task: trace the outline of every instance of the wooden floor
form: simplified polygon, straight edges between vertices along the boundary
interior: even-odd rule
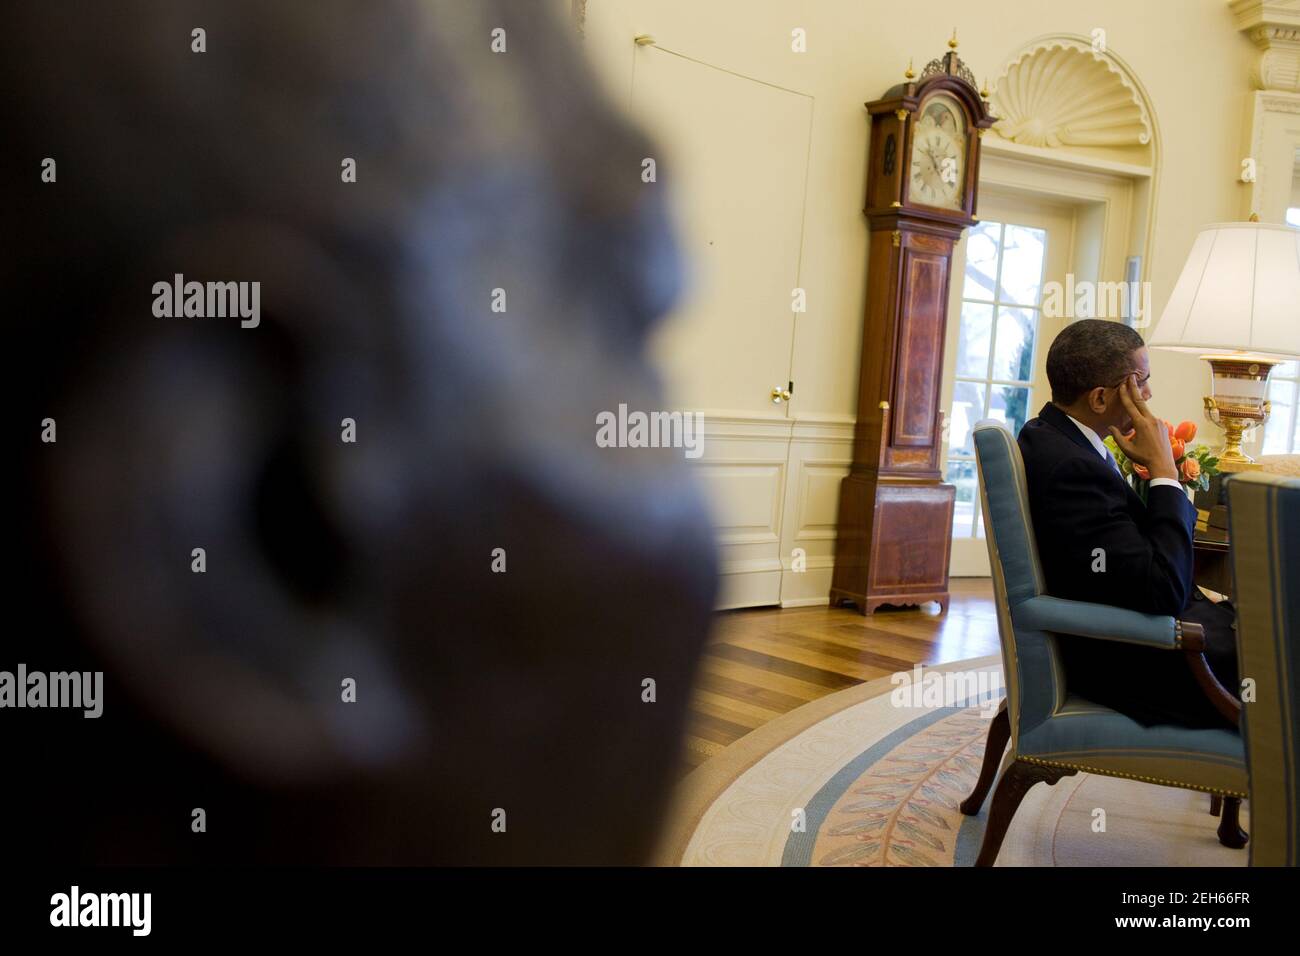
[[[949,612],[939,616],[936,604],[925,609],[881,610],[867,618],[851,608],[766,608],[719,612],[705,652],[690,714],[685,758],[690,769],[699,765],[745,734],[782,714],[829,693],[901,671],[910,671],[915,664],[939,664],[999,653],[996,619],[990,578],[952,579]]]

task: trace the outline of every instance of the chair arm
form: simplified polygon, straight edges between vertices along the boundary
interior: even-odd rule
[[[1184,625],[1169,616],[1151,615],[1111,606],[1039,595],[1023,602],[1012,609],[1012,621],[1018,627],[1134,644],[1170,650],[1204,650],[1204,636],[1198,625]]]
[[[1194,678],[1209,702],[1233,725],[1239,725],[1241,702],[1217,681],[1203,654],[1206,644],[1203,626],[1193,622],[1183,622],[1167,616],[1150,615],[1110,606],[1038,595],[1023,602],[1011,610],[1014,626],[1184,652]]]

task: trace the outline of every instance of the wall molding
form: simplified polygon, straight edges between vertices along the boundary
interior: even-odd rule
[[[1259,50],[1259,57],[1252,72],[1252,79],[1257,89],[1300,93],[1300,3],[1295,0],[1235,0],[1231,5],[1238,30],[1243,31]]]
[[[1282,222],[1289,203],[1297,164],[1295,156],[1300,147],[1300,92],[1257,91],[1252,95],[1250,124],[1246,154],[1256,160],[1256,180],[1249,184],[1243,218],[1253,212],[1266,222]]]
[[[1091,37],[1064,33],[1041,36],[1028,42],[1010,57],[991,96],[994,113],[1006,110],[1024,126],[1026,105],[1036,102],[1023,88],[1059,86],[1058,93],[1079,99],[1079,112],[1044,119],[1037,133],[1027,138],[1042,139],[1042,129],[1059,125],[1076,135],[1054,134],[1055,146],[1029,145],[1004,136],[1003,123],[995,124],[984,143],[987,159],[1020,160],[1031,179],[1039,179],[1032,167],[1069,169],[1076,184],[1083,184],[1086,191],[1104,191],[1102,183],[1125,181],[1130,192],[1125,198],[1128,225],[1120,235],[1113,235],[1112,206],[1106,206],[1104,233],[1109,247],[1099,278],[1117,281],[1126,278],[1122,269],[1110,265],[1116,254],[1141,256],[1141,280],[1148,278],[1157,216],[1162,149],[1159,121],[1147,89],[1128,63],[1112,48],[1103,53],[1093,50]],[[1075,71],[1062,80],[1059,68],[1075,63]],[[987,185],[986,168],[996,165],[991,162],[981,168],[981,182]],[[1067,195],[1061,190],[1048,190],[1048,194]],[[1010,188],[1023,189],[1018,183],[1006,183]]]
[[[770,478],[774,491],[767,520],[763,522],[733,523],[718,527],[718,541],[723,545],[779,543],[781,509],[779,493],[785,482],[786,462],[757,457],[753,458],[704,458],[698,467],[716,479],[755,477]]]
[[[810,479],[814,477],[833,479],[837,488],[844,473],[851,464],[851,458],[821,459],[805,457],[800,460],[800,471],[796,514],[800,517],[794,531],[793,540],[797,542],[818,541],[834,541],[837,535],[836,515],[822,515],[829,520],[813,521],[808,517],[816,511],[810,504]],[[809,568],[814,567],[814,559],[808,558]],[[828,564],[821,566],[833,566],[833,559],[827,558]],[[846,443],[852,445],[851,435]]]
[[[1153,122],[1145,97],[1130,72],[1111,54],[1095,52],[1089,39],[1058,34],[1032,42],[1004,67],[991,96],[993,112],[1001,118],[993,128],[999,136],[1022,145],[1051,148],[1070,147],[1148,147],[1155,137]]]
[[[768,605],[810,606],[827,602],[834,561],[834,544],[840,479],[850,470],[855,426],[854,416],[826,413],[797,414],[789,418],[777,411],[705,410],[704,454],[689,464],[705,484],[713,504],[722,585],[718,609]],[[795,548],[801,549],[803,571],[794,571]]]
[[[1113,178],[1117,177],[1137,179],[1149,179],[1154,173],[1152,166],[1091,156],[1077,152],[1045,147],[1034,147],[995,137],[987,137],[983,146],[984,155],[998,155],[1008,159],[1039,166],[1048,166]]]

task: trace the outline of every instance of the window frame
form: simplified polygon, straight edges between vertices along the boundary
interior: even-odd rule
[[[982,408],[970,425],[989,416],[995,387],[1024,388],[1026,397],[1026,421],[1033,407],[1034,375],[1043,325],[1043,286],[1048,257],[1049,233],[1041,228],[1008,221],[982,220],[980,227],[998,225],[992,290],[987,300],[966,295],[966,275],[969,270],[969,251],[960,280],[962,284],[957,320],[960,326],[968,304],[991,307],[987,360],[983,377],[960,372],[961,329],[958,329],[958,354],[954,357],[953,396],[948,412],[950,421],[953,417],[958,387],[963,384],[977,385],[982,389]],[[1032,231],[1042,236],[1036,299],[1030,304],[1003,299],[1003,269],[1007,247],[1006,242],[1009,227]],[[1032,345],[1028,363],[1029,377],[1024,380],[994,377],[998,352],[999,318],[1003,309],[1024,311],[1031,315],[1033,323]],[[978,505],[978,472],[973,475],[977,491],[969,527],[958,528],[958,511],[954,509],[954,521],[949,533],[955,538],[983,539],[984,533],[981,510]],[[952,484],[951,470],[954,465],[974,467],[976,461],[973,449],[969,452],[948,442],[944,464],[944,480]]]

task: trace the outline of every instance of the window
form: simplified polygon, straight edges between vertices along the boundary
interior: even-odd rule
[[[945,479],[957,488],[953,537],[983,537],[982,520],[979,512],[972,428],[982,418],[995,418],[1005,423],[1015,435],[1031,414],[1034,355],[1040,323],[1040,309],[1047,236],[1046,230],[985,220],[968,234],[952,407],[949,419],[949,453]]]
[[[1288,225],[1295,227],[1300,228],[1300,206],[1289,208],[1286,213],[1285,220]]]
[[[1300,362],[1292,361],[1274,367],[1270,376],[1268,388],[1268,397],[1271,403],[1270,419],[1264,424],[1264,433],[1261,454],[1283,454],[1300,452],[1300,376]]]

